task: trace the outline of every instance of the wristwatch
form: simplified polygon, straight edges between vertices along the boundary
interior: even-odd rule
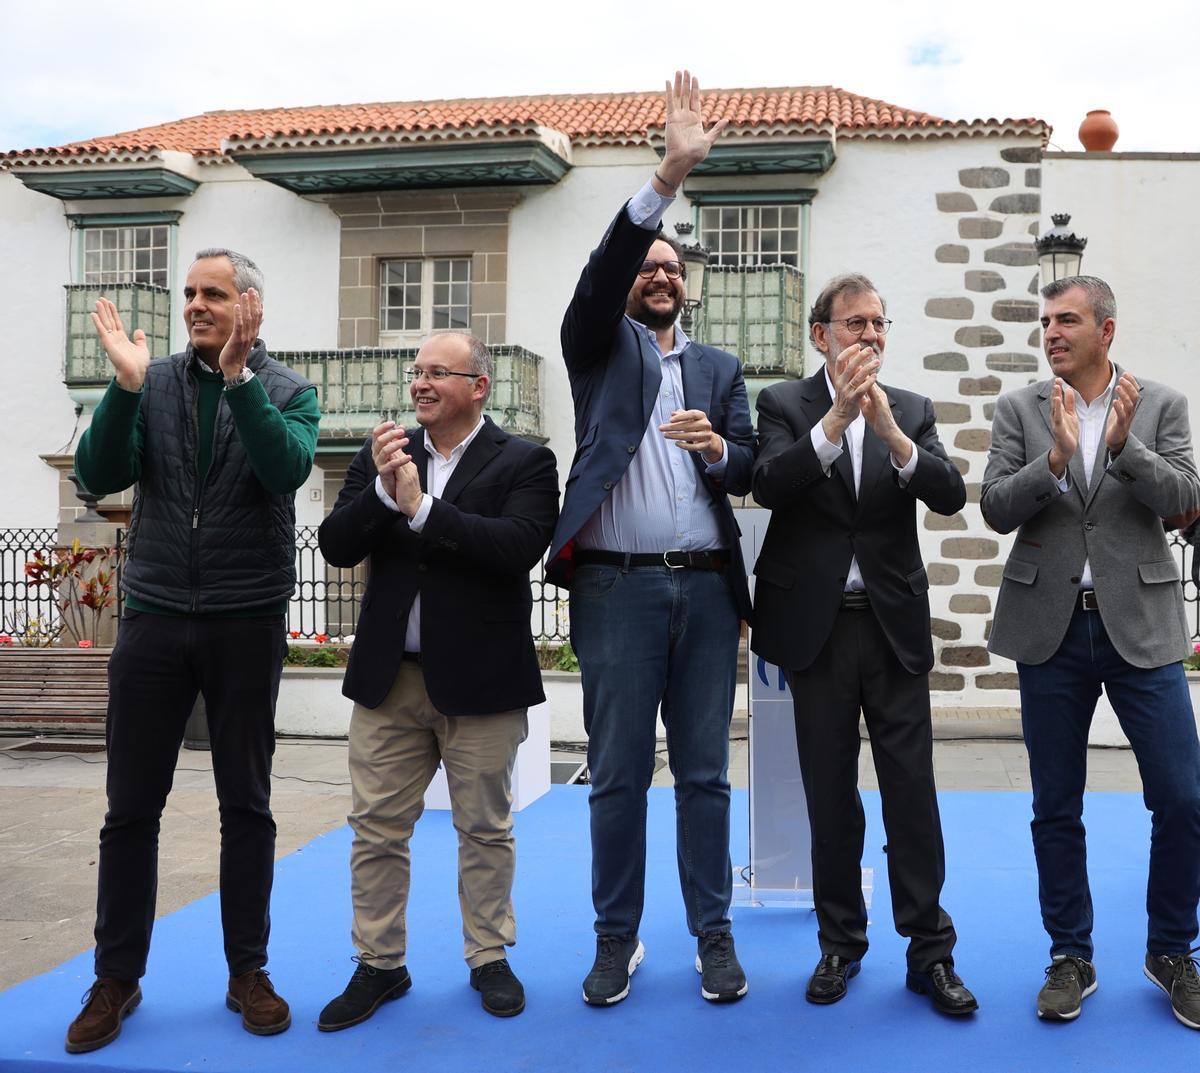
[[[255,374],[251,368],[247,364],[234,378],[224,378],[225,390],[233,389],[243,385],[253,379]]]

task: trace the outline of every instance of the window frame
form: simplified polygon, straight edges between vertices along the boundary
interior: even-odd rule
[[[470,331],[472,314],[471,294],[473,270],[473,254],[414,257],[380,257],[377,261],[378,338],[380,347],[401,347],[414,344],[433,332],[444,331]],[[386,282],[385,276],[388,266],[396,264],[421,265],[421,270],[416,285],[419,289],[419,305],[385,306],[386,291],[389,286],[413,286],[407,278],[400,284]],[[418,327],[398,329],[385,327],[387,312],[393,310],[418,310]],[[466,306],[453,302],[455,287],[466,287]],[[449,265],[449,279],[437,280],[438,265]],[[465,310],[465,323],[453,323],[453,312],[456,308]],[[447,288],[449,302],[436,302],[439,288]],[[456,267],[462,267],[466,279],[455,279]],[[438,323],[439,315],[448,310],[445,323]]]

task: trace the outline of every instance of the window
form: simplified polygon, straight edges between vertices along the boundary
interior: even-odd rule
[[[169,225],[152,226],[88,227],[83,230],[83,284],[145,283],[165,288],[169,286]]]
[[[739,205],[735,206],[703,206],[700,211],[700,241],[711,250],[710,267],[738,267],[779,264],[800,267],[801,237],[800,209],[798,205]]]
[[[397,336],[417,336],[431,331],[451,329],[469,331],[471,318],[470,298],[471,258],[384,260],[380,265],[380,333],[393,337],[386,342],[395,342]]]

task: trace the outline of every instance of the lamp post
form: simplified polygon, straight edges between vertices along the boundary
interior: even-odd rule
[[[1052,214],[1053,227],[1034,241],[1040,266],[1041,280],[1043,286],[1062,278],[1079,274],[1083,251],[1087,243],[1087,238],[1078,236],[1069,228],[1070,214]]]
[[[691,336],[695,327],[696,314],[702,303],[705,271],[710,257],[710,251],[698,243],[690,243],[686,241],[693,233],[694,227],[689,221],[674,225],[682,250],[682,257],[686,270],[685,281],[685,293],[680,321],[680,325],[686,335]]]

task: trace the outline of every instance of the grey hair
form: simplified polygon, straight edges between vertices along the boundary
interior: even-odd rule
[[[815,324],[829,324],[831,317],[833,304],[838,296],[844,294],[874,293],[879,297],[884,312],[886,312],[886,302],[873,283],[862,273],[847,273],[835,277],[828,282],[822,290],[811,308],[808,320],[810,332]]]
[[[1087,296],[1096,324],[1101,325],[1107,319],[1116,319],[1117,309],[1115,297],[1109,284],[1099,277],[1079,275],[1065,277],[1054,281],[1042,288],[1041,295],[1044,299],[1058,298],[1071,289],[1078,288],[1084,291]]]
[[[466,343],[469,349],[468,363],[468,371],[473,375],[487,377],[488,381],[487,393],[484,397],[485,402],[490,395],[493,369],[493,364],[489,348],[483,340],[469,332],[457,330],[437,332],[436,334],[453,336],[462,340]]]
[[[261,299],[264,294],[264,278],[261,270],[254,261],[245,255],[226,248],[213,247],[202,249],[196,253],[194,260],[199,261],[205,259],[221,257],[227,258],[232,264],[234,272],[234,283],[238,293],[243,294],[253,287]]]

